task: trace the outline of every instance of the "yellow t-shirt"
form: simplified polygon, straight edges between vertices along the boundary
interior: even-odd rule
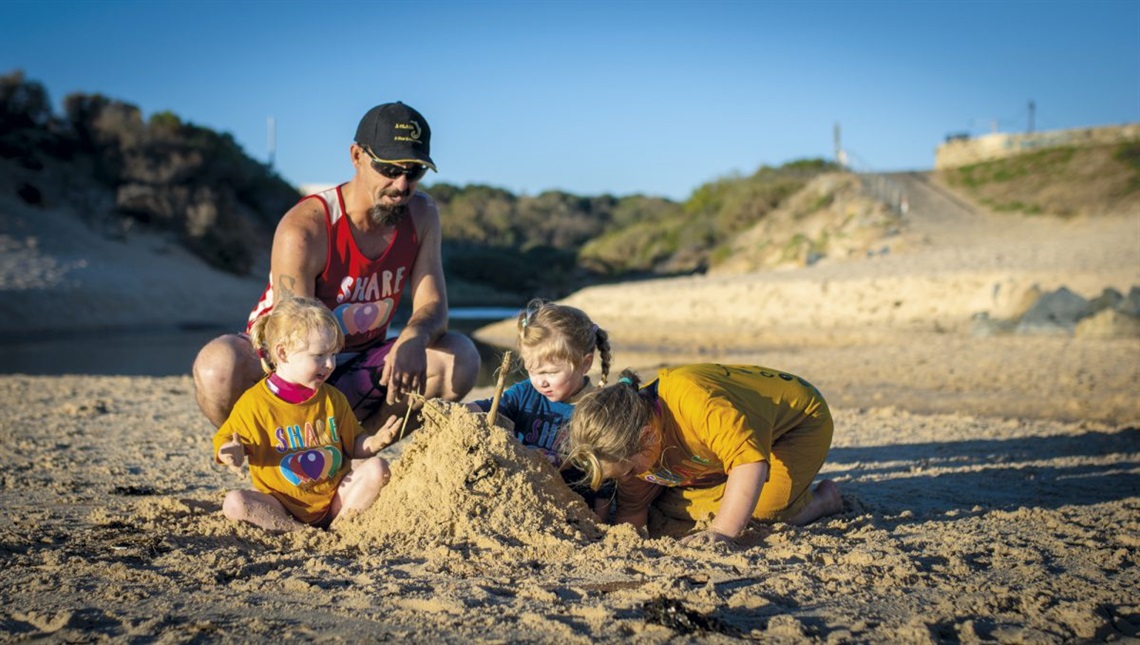
[[[348,472],[356,439],[363,432],[343,393],[324,383],[309,400],[295,404],[287,403],[271,393],[264,378],[241,396],[227,420],[218,430],[213,441],[215,460],[220,446],[232,440],[235,431],[244,447],[254,488],[276,498],[300,522],[310,524],[317,522],[325,516],[342,478]]]
[[[800,377],[761,366],[697,364],[660,370],[656,384],[662,421],[663,439],[663,455],[648,472],[638,474],[639,479],[662,486],[707,487],[726,481],[728,472],[738,465],[771,460],[773,442],[785,433],[818,413],[826,404],[816,388]]]

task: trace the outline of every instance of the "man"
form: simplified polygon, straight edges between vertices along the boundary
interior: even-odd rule
[[[269,283],[250,316],[249,323],[271,310],[275,302],[291,296],[315,296],[333,311],[345,334],[345,346],[328,381],[345,394],[366,430],[396,434],[411,393],[459,401],[473,388],[481,360],[472,342],[463,335],[447,332],[448,309],[441,255],[441,224],[436,204],[416,187],[428,169],[437,170],[430,156],[430,129],[422,114],[398,101],[373,107],[361,120],[349,154],[356,173],[348,182],[303,199],[283,216],[273,238]],[[214,339],[199,352],[193,367],[198,406],[214,425],[220,427],[243,392],[264,376],[258,348],[252,347],[246,334],[230,334]],[[405,292],[410,292],[413,314],[395,339],[385,340],[392,316]]]

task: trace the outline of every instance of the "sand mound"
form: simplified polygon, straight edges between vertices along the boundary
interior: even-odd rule
[[[421,549],[428,546],[472,545],[497,550],[526,546],[539,550],[571,550],[599,539],[603,532],[585,503],[564,485],[558,473],[547,461],[524,447],[508,431],[487,425],[485,416],[474,414],[461,405],[435,400],[427,402],[422,410],[423,426],[414,434],[412,443],[392,466],[392,478],[371,509],[338,527],[344,546],[382,545],[386,548]]]

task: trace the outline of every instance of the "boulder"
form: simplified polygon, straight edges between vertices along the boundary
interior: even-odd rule
[[[1093,315],[1080,320],[1075,326],[1074,335],[1079,338],[1140,338],[1140,317],[1126,313],[1113,308],[1105,308]]]
[[[1015,328],[1016,333],[1029,334],[1068,334],[1072,333],[1078,321],[1091,313],[1089,301],[1063,286],[1055,291],[1044,294],[1020,317]]]

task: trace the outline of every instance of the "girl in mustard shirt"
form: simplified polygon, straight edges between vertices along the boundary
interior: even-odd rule
[[[326,382],[335,367],[335,357],[345,341],[339,324],[324,304],[313,298],[292,297],[279,301],[271,312],[255,321],[249,336],[268,375],[243,394],[212,440],[216,461],[239,468],[247,457],[254,490],[230,490],[223,503],[223,512],[230,520],[247,522],[276,533],[310,526],[327,527],[339,515],[347,515],[368,509],[390,477],[387,461],[374,454],[384,445],[380,439],[365,434],[344,395]],[[363,460],[353,466],[351,459]]]
[[[565,461],[582,469],[594,489],[609,478],[618,481],[615,521],[631,523],[644,530],[651,502],[670,516],[712,521],[704,531],[684,538],[685,543],[708,543],[736,538],[752,519],[802,525],[843,510],[837,485],[825,479],[813,490],[808,490],[830,449],[833,425],[828,406],[816,388],[798,376],[759,366],[696,364],[661,370],[657,379],[641,389],[637,375],[626,369],[618,382],[587,395],[577,404],[565,449]]]

